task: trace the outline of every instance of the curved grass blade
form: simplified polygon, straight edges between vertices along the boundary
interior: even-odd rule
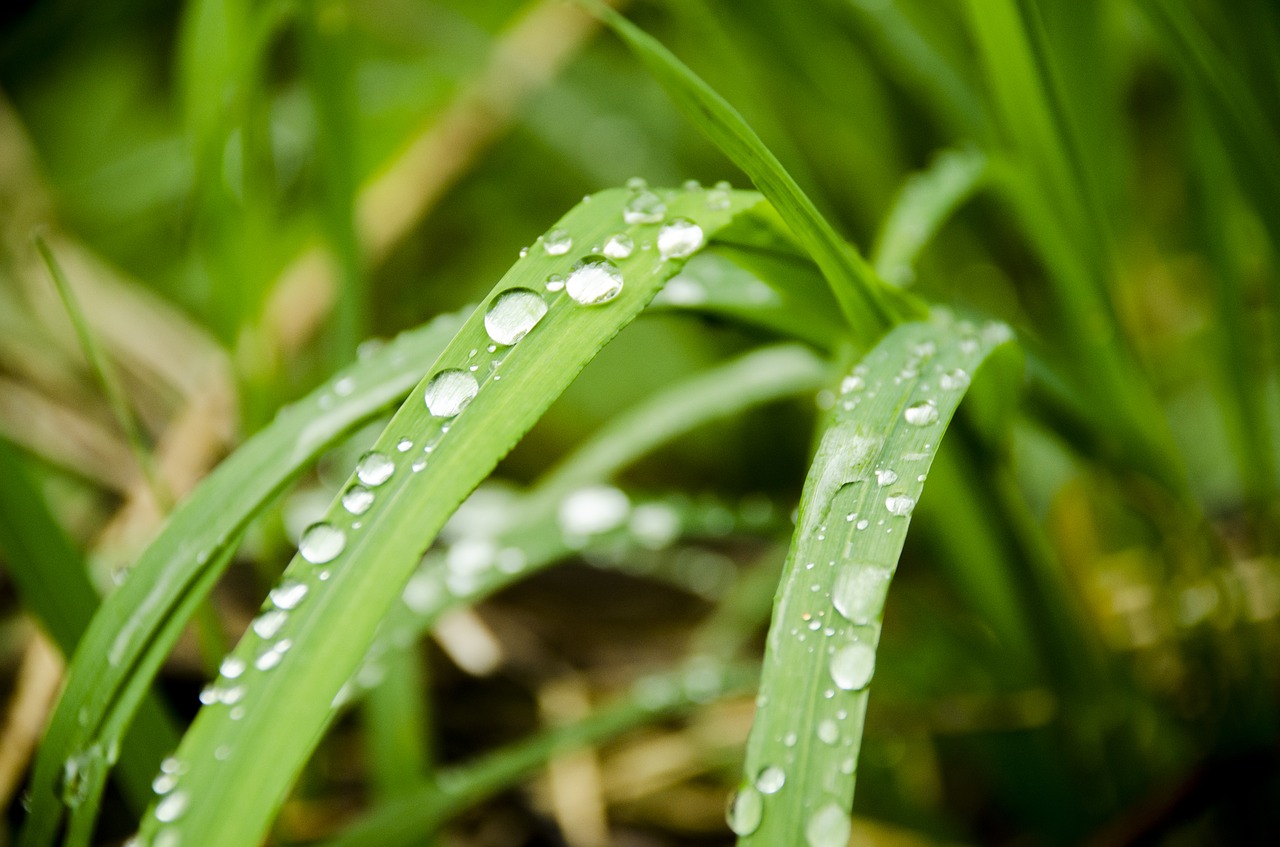
[[[831,421],[824,433],[802,495],[798,524],[778,593],[768,639],[757,714],[748,743],[744,781],[731,806],[730,823],[744,845],[808,844],[812,847],[841,847],[847,842],[857,762],[884,601],[923,482],[940,441],[974,373],[992,351],[1013,337],[1004,325],[991,323],[978,332],[968,323],[941,317],[895,327],[845,380]]]
[[[544,731],[528,739],[489,754],[472,763],[444,770],[431,782],[375,810],[341,836],[325,843],[325,847],[357,847],[372,844],[388,847],[416,845],[458,813],[515,784],[557,756],[585,746],[599,744],[645,724],[681,716],[715,700],[748,690],[758,675],[758,668],[731,665],[723,667],[694,664],[683,672],[643,679],[637,683],[631,696],[573,724]]]
[[[335,699],[372,644],[379,624],[445,520],[604,345],[639,312],[686,258],[738,213],[761,202],[754,192],[731,192],[722,204],[708,204],[707,192],[671,192],[659,198],[669,215],[666,224],[624,221],[632,195],[623,189],[598,193],[569,212],[501,281],[484,305],[470,317],[358,467],[349,489],[302,539],[301,549],[269,603],[239,644],[207,699],[177,753],[177,783],[142,822],[141,837],[224,847],[258,841],[333,715]],[[592,252],[623,231],[636,246],[616,266]],[[550,298],[544,296],[549,275],[568,275]],[[345,496],[356,487],[362,507]]]
[[[233,542],[256,515],[329,445],[404,397],[456,330],[461,318],[449,314],[403,336],[288,409],[211,474],[172,514],[161,533],[136,562],[127,581],[105,600],[71,659],[66,685],[42,744],[31,786],[31,810],[19,843],[32,846],[50,844],[55,835],[63,803],[57,780],[66,763],[93,750],[110,749],[176,641],[189,614],[217,580]]]
[[[938,155],[926,170],[909,176],[880,228],[873,252],[873,264],[882,279],[899,286],[907,286],[914,280],[914,266],[919,253],[956,209],[980,187],[986,168],[986,156],[976,149],[967,148],[945,151]]]
[[[736,110],[666,48],[614,10],[594,0],[576,0],[610,26],[644,64],[686,117],[744,172],[774,206],[825,275],[858,343],[869,345],[895,322],[922,314],[922,309],[914,300],[886,287],[859,253],[841,237]]]

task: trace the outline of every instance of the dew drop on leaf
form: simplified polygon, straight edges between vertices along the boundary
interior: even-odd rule
[[[898,494],[887,497],[885,501],[886,509],[892,514],[901,517],[909,516],[916,505],[916,501],[911,496],[904,494]]]
[[[299,543],[299,553],[307,561],[313,564],[323,564],[331,561],[341,554],[345,546],[345,533],[340,529],[326,522],[321,522],[312,525],[304,532]]]
[[[830,661],[829,669],[831,677],[839,688],[851,691],[865,689],[873,674],[875,666],[875,651],[870,645],[858,642],[847,646],[837,651]]]
[[[666,205],[658,195],[648,190],[640,190],[628,199],[624,207],[623,216],[625,222],[632,225],[639,224],[651,224],[661,222],[666,214]]]
[[[894,484],[898,479],[898,474],[891,469],[881,469],[875,471],[877,483],[882,486]]]
[[[565,288],[571,298],[583,305],[594,305],[604,303],[614,299],[622,290],[624,282],[622,274],[614,264],[606,258],[589,256],[578,262],[571,271],[565,282]]]
[[[634,243],[630,236],[625,233],[619,233],[610,237],[606,242],[602,251],[605,256],[611,259],[619,260],[628,258],[632,254],[634,247]]]
[[[487,310],[484,320],[484,324],[489,337],[499,345],[514,345],[536,326],[547,313],[548,307],[542,296],[531,290],[524,288],[512,288],[503,292],[496,297]]]
[[[935,403],[931,400],[909,406],[904,413],[904,417],[907,423],[916,426],[923,426],[935,423],[938,419],[938,411]]]
[[[386,482],[394,472],[395,466],[391,459],[381,453],[374,451],[370,451],[362,456],[356,467],[356,475],[359,480],[366,485],[376,487]]]
[[[657,236],[657,246],[662,259],[684,258],[690,256],[702,246],[704,238],[703,231],[699,225],[686,218],[676,218],[662,227]]]
[[[846,847],[851,833],[851,821],[848,812],[836,803],[829,803],[818,810],[810,818],[804,830],[808,847]]]
[[[354,485],[342,496],[342,504],[346,511],[353,515],[361,515],[368,511],[375,499],[372,491],[361,485]]]
[[[555,229],[545,235],[543,242],[543,248],[548,255],[557,256],[565,254],[572,248],[573,240],[570,234],[562,229]]]
[[[189,796],[184,791],[174,791],[163,798],[155,807],[155,818],[162,822],[174,822],[183,815],[189,804]]]
[[[774,794],[781,790],[786,781],[785,771],[773,764],[764,768],[758,775],[756,779],[756,787],[762,794]]]
[[[580,489],[567,496],[561,503],[557,513],[561,529],[565,534],[575,536],[587,536],[607,532],[619,526],[626,520],[630,510],[630,501],[624,492],[611,486],[592,486]]]
[[[287,579],[282,582],[269,593],[269,598],[278,609],[291,610],[297,607],[306,596],[308,592],[308,586],[304,583],[291,579]]]
[[[749,835],[758,829],[763,816],[763,797],[756,789],[749,786],[744,786],[731,797],[726,812],[726,820],[730,828],[736,835],[743,836]]]
[[[245,662],[241,659],[233,655],[229,655],[223,659],[219,669],[222,676],[228,679],[235,679],[242,675],[245,669]]]
[[[431,415],[441,418],[451,418],[459,414],[478,395],[479,387],[474,375],[460,369],[446,369],[437,373],[428,383],[424,392],[424,401]]]
[[[832,602],[837,611],[848,620],[857,625],[868,625],[883,609],[891,576],[890,569],[868,563],[853,562],[845,565],[836,579],[832,594]]]
[[[839,728],[836,722],[831,719],[826,719],[819,723],[817,730],[818,739],[826,744],[831,745],[836,744],[839,738]]]

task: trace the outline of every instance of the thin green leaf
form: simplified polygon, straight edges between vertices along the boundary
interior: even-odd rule
[[[663,46],[612,9],[592,0],[577,0],[611,27],[640,59],[686,117],[750,177],[753,183],[771,202],[824,273],[858,343],[869,344],[896,321],[921,314],[920,306],[886,288],[863,258],[835,230],[739,113],[726,101]]]
[[[128,724],[139,697],[147,690],[187,619],[180,610],[193,608],[217,580],[236,539],[253,518],[327,447],[404,396],[455,331],[461,319],[451,314],[406,334],[279,415],[276,421],[240,448],[196,489],[172,514],[161,533],[136,562],[127,581],[109,597],[91,623],[70,664],[67,683],[42,744],[31,786],[31,811],[21,837],[24,845],[50,844],[56,830],[62,801],[55,787],[65,763],[94,749],[109,749],[115,733]]]
[[[907,323],[890,332],[844,381],[833,417],[822,438],[801,499],[798,524],[779,589],[767,643],[759,705],[747,747],[745,780],[733,803],[729,821],[744,845],[844,845],[849,836],[851,804],[869,685],[873,673],[884,601],[923,482],[944,432],[975,371],[993,349],[1012,338],[1006,326],[991,323],[978,332],[970,325],[939,317],[928,323]]]
[[[632,195],[621,189],[593,195],[560,220],[553,231],[512,268],[436,361],[431,373],[392,420],[350,484],[370,487],[375,502],[357,516],[343,507],[342,497],[331,506],[324,521],[302,538],[302,554],[289,567],[279,593],[231,655],[245,670],[218,680],[208,699],[219,701],[201,710],[177,753],[182,778],[141,825],[143,838],[167,837],[219,847],[259,840],[332,716],[342,688],[368,651],[383,615],[392,606],[432,539],[459,502],[478,484],[605,343],[638,314],[682,261],[739,212],[760,203],[759,194],[729,193],[725,203],[708,203],[707,192],[668,193],[661,198],[672,220],[687,219],[659,237],[656,223],[624,224],[623,213]],[[485,331],[489,308],[518,287],[550,306],[536,326],[513,346],[501,346]],[[624,229],[637,247],[619,262],[618,277],[591,250]],[[626,283],[607,304],[584,308],[571,298],[611,290],[619,278]],[[570,274],[564,288],[546,302],[543,288],[551,274]],[[496,341],[517,341],[501,319]]]

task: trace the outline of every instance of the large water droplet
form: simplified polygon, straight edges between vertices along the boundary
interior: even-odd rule
[[[931,400],[909,406],[904,413],[904,417],[907,423],[916,426],[923,426],[931,424],[937,421],[939,417],[936,404]]]
[[[902,517],[909,516],[917,503],[911,496],[904,494],[898,494],[887,497],[885,501],[886,508],[891,514]]]
[[[703,231],[699,225],[686,218],[676,218],[662,227],[657,236],[657,246],[662,259],[684,258],[691,255],[702,246],[704,238]]]
[[[155,808],[155,818],[162,822],[173,822],[182,816],[189,804],[189,797],[185,791],[174,791],[158,802]]]
[[[610,237],[606,242],[602,251],[605,256],[611,259],[619,260],[628,258],[632,254],[634,247],[634,243],[631,237],[625,233],[619,233]]]
[[[269,598],[276,607],[285,610],[291,610],[298,606],[308,593],[308,586],[304,583],[291,579],[287,579],[269,592]]]
[[[831,659],[829,667],[830,675],[838,687],[844,690],[860,690],[866,687],[874,673],[875,665],[875,651],[869,644],[857,642],[838,650]]]
[[[759,828],[763,814],[763,797],[754,787],[744,786],[731,797],[726,812],[726,820],[730,828],[736,835],[743,836],[749,835]]]
[[[342,506],[352,515],[362,515],[372,506],[375,497],[372,491],[361,485],[354,485],[342,496]]]
[[[555,229],[545,235],[543,239],[543,245],[545,252],[549,255],[557,256],[565,254],[572,248],[573,240],[570,234],[566,231],[562,229]]]
[[[880,469],[875,471],[877,483],[882,486],[894,484],[898,479],[898,474],[891,469]]]
[[[625,492],[610,486],[592,486],[575,491],[561,502],[558,512],[558,518],[562,530],[566,535],[587,536],[606,532],[619,526],[627,517],[630,510],[630,503]]]
[[[833,605],[840,614],[854,624],[865,625],[877,617],[883,608],[891,576],[891,570],[875,564],[854,562],[844,566],[837,578],[832,595]]]
[[[756,788],[764,794],[773,794],[779,792],[786,782],[785,772],[779,767],[771,765],[761,770],[756,779]]]
[[[666,214],[666,206],[664,202],[657,194],[647,190],[641,190],[630,197],[624,207],[623,215],[624,221],[628,224],[649,224],[661,222]]]
[[[345,546],[345,533],[340,529],[325,521],[311,525],[304,533],[299,543],[299,553],[307,561],[313,564],[323,564],[331,561],[341,554]]]
[[[569,295],[577,302],[584,305],[595,305],[612,300],[621,292],[624,282],[622,274],[610,260],[602,257],[586,257],[575,265],[565,282],[565,288]]]
[[[433,416],[443,418],[452,418],[461,412],[478,395],[479,387],[474,376],[468,372],[460,369],[446,369],[437,373],[428,383],[424,392],[424,400],[429,411]]]
[[[851,820],[848,812],[836,803],[829,803],[813,814],[806,827],[805,834],[808,847],[845,847],[848,843],[851,833]]]
[[[386,482],[395,470],[394,462],[384,454],[371,450],[362,456],[356,467],[356,475],[359,480],[366,485],[376,487]]]
[[[536,326],[547,313],[548,307],[543,297],[531,290],[524,288],[513,288],[499,294],[488,308],[484,321],[486,330],[490,338],[495,342],[502,345],[514,345]]]

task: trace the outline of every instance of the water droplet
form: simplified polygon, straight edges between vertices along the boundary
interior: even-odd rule
[[[352,377],[347,376],[341,378],[334,383],[334,393],[340,397],[345,397],[350,395],[355,389],[355,381]]]
[[[703,231],[699,225],[686,218],[676,218],[662,227],[657,236],[657,246],[662,259],[684,258],[691,255],[702,246],[704,238]]]
[[[813,814],[806,827],[805,834],[808,847],[845,847],[848,843],[851,833],[851,820],[849,814],[837,803],[829,803]]]
[[[917,503],[911,496],[904,494],[898,494],[887,497],[885,501],[885,507],[891,514],[902,517],[909,516]]]
[[[736,835],[743,836],[749,835],[758,829],[763,817],[763,797],[756,789],[750,786],[744,786],[730,798],[726,813],[726,820],[730,828]]]
[[[721,211],[729,208],[731,199],[729,191],[718,186],[707,194],[706,204],[708,209],[716,211]]]
[[[894,483],[898,480],[898,474],[891,469],[880,469],[875,471],[877,482],[881,486],[890,485]]]
[[[625,184],[628,189],[634,191],[642,191],[648,189],[648,184],[646,179],[640,176],[635,176],[628,179]]]
[[[781,790],[786,780],[785,772],[777,766],[771,765],[764,768],[758,775],[756,779],[756,788],[764,794],[773,794]]]
[[[824,743],[831,745],[836,744],[839,738],[839,728],[836,722],[830,719],[826,719],[819,723],[817,731],[818,738]]]
[[[947,391],[962,390],[966,389],[970,383],[970,378],[967,372],[962,369],[958,368],[947,373],[942,374],[939,378],[939,387],[943,390]]]
[[[622,274],[610,260],[602,257],[587,257],[577,263],[571,271],[565,283],[565,287],[569,295],[577,302],[584,305],[595,305],[612,300],[621,292],[624,282]]]
[[[666,214],[666,206],[663,200],[656,194],[648,190],[640,190],[628,199],[624,207],[623,216],[625,222],[631,225],[660,223]]]
[[[702,187],[700,182],[695,179],[689,179],[682,183],[682,188],[686,191],[691,192],[700,191]]]
[[[883,608],[891,577],[890,569],[869,563],[854,562],[844,566],[837,578],[832,594],[832,602],[837,611],[850,622],[859,625],[868,624],[877,617]]]
[[[627,517],[630,510],[630,503],[625,492],[610,486],[591,486],[574,491],[561,502],[558,512],[558,517],[561,529],[566,535],[585,536],[606,532],[619,526]]]
[[[160,795],[165,795],[174,789],[179,781],[176,775],[161,773],[154,778],[152,782],[152,789],[155,794]]]
[[[655,550],[665,548],[678,536],[680,529],[680,517],[673,508],[660,503],[650,503],[637,506],[632,513],[629,523],[630,532],[642,546]]]
[[[177,847],[180,843],[180,834],[175,828],[165,828],[158,831],[151,842],[150,847]]]
[[[161,772],[172,774],[181,774],[186,772],[187,768],[176,756],[168,756],[160,763]]]
[[[603,255],[611,259],[619,260],[628,258],[632,254],[634,247],[634,243],[630,236],[625,233],[619,233],[610,237],[606,242],[603,248]]]
[[[155,818],[162,822],[173,822],[182,816],[189,804],[189,797],[185,791],[174,791],[159,801],[155,808]]]
[[[269,598],[278,609],[291,610],[298,606],[308,593],[308,586],[304,583],[291,579],[287,579],[269,592]]]
[[[856,374],[845,377],[842,381],[840,388],[840,394],[846,394],[860,391],[865,388],[865,379],[861,376]]]
[[[875,667],[875,650],[869,645],[858,641],[837,651],[830,661],[829,669],[831,677],[840,689],[853,691],[865,688],[873,675]]]
[[[550,274],[547,279],[545,285],[546,290],[550,292],[557,292],[563,289],[565,285],[565,279],[563,275],[559,274]]]
[[[231,756],[231,748],[227,745],[219,745],[214,752],[214,758],[219,761],[226,761]]]
[[[397,443],[396,448],[398,452],[407,452],[413,447],[413,441],[409,438],[403,438]]]
[[[65,804],[73,808],[80,806],[88,797],[92,781],[92,772],[100,756],[96,747],[71,756],[64,761],[59,780],[59,792]]]
[[[342,504],[348,513],[358,516],[364,514],[372,505],[375,498],[372,491],[362,485],[354,485],[342,496]]]
[[[395,466],[391,459],[381,453],[374,451],[369,451],[362,456],[356,468],[356,477],[366,485],[376,487],[386,482],[394,472]]]
[[[262,638],[269,639],[275,636],[283,626],[287,619],[287,613],[279,610],[271,610],[258,615],[254,620],[252,626],[254,632]]]
[[[451,418],[459,414],[478,395],[479,387],[475,377],[466,371],[458,369],[446,369],[437,373],[428,383],[424,392],[425,403],[431,415],[441,418]]]
[[[304,533],[299,543],[299,553],[307,561],[313,564],[323,564],[331,561],[341,554],[345,546],[345,533],[340,529],[325,521],[311,525]]]
[[[513,345],[519,341],[538,324],[548,311],[548,307],[542,296],[531,290],[524,288],[512,288],[501,293],[493,300],[486,313],[484,320],[486,330],[490,338],[495,342],[502,345]]]
[[[938,411],[934,401],[930,400],[925,402],[915,404],[907,408],[904,413],[904,417],[907,423],[916,426],[923,426],[931,424],[938,420]]]
[[[867,529],[869,525],[869,521],[866,519],[860,519],[856,525],[856,529],[861,531]]]
[[[228,679],[234,679],[239,677],[245,671],[245,662],[241,659],[233,655],[229,655],[224,658],[219,669],[222,676]]]
[[[573,240],[570,234],[562,229],[555,229],[545,235],[543,239],[543,245],[545,252],[549,255],[556,256],[565,254],[572,248]]]

